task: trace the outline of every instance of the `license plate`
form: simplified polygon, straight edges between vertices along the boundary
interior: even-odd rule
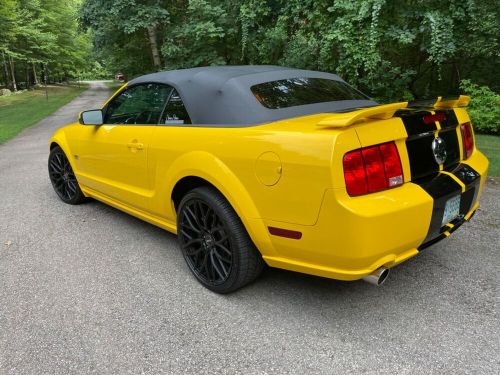
[[[450,222],[454,219],[459,215],[460,207],[460,201],[461,195],[454,196],[456,197],[451,198],[446,202],[444,212],[443,218],[441,226],[442,226]]]

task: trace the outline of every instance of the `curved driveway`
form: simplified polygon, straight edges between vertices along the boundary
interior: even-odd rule
[[[267,270],[262,278],[247,288],[227,296],[213,294],[198,284],[190,274],[171,234],[97,202],[76,206],[63,205],[53,192],[46,173],[47,142],[53,130],[73,120],[77,111],[99,107],[110,93],[99,83],[93,83],[92,88],[51,116],[0,147],[0,374],[39,374],[242,373],[297,373],[456,373],[489,374],[500,372],[499,313],[500,183],[491,180],[484,193],[482,208],[470,223],[449,238],[394,269],[385,286],[376,288],[362,282],[345,283],[276,270]]]

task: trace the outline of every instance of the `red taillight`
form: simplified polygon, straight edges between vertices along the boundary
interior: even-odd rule
[[[344,174],[348,195],[359,195],[367,193],[368,189],[367,187],[366,176],[363,159],[360,150],[356,150],[348,153],[343,157]]]
[[[473,133],[471,124],[469,123],[465,123],[461,125],[461,129],[464,153],[464,160],[469,158],[473,151],[474,145]]]
[[[343,161],[345,182],[348,194],[352,196],[365,194],[383,190],[403,184],[403,175],[401,163],[398,151],[394,142],[391,142],[352,151],[344,155]]]
[[[387,178],[385,177],[384,164],[380,152],[379,147],[375,146],[362,149],[362,153],[368,186],[368,191],[372,192],[382,190],[387,188]]]
[[[401,185],[403,182],[403,175],[401,162],[397,148],[394,142],[378,145],[384,160],[385,172],[388,183],[388,187],[391,187]]]
[[[446,117],[444,113],[436,113],[438,114],[433,114],[425,115],[423,118],[423,120],[425,124],[429,124],[433,123],[437,121],[443,121],[447,118]]]

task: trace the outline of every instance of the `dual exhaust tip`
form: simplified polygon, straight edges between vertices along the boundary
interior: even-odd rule
[[[390,272],[390,269],[384,267],[380,267],[372,273],[362,278],[364,281],[376,286],[379,286],[383,284],[387,278]]]

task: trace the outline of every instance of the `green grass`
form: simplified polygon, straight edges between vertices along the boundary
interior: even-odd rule
[[[44,118],[51,114],[64,105],[68,103],[86,89],[86,85],[81,85],[80,89],[76,85],[69,86],[65,85],[48,86],[48,93],[49,99],[46,100],[44,88],[4,97],[0,97],[0,144],[1,144],[14,137],[26,128],[37,123]]]
[[[500,176],[500,136],[477,134],[475,136],[478,149],[486,155],[490,162],[489,171],[488,176]]]

